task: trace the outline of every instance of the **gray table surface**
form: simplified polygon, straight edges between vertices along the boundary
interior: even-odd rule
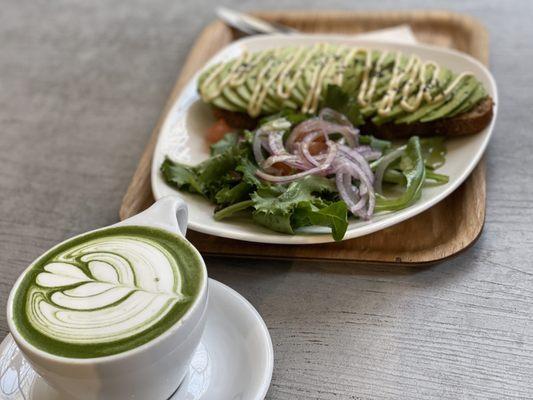
[[[267,0],[260,3],[232,0],[223,4],[249,9],[320,7],[351,9],[433,7],[458,10],[476,16],[488,26],[491,37],[491,67],[500,89],[499,116],[496,131],[488,151],[488,199],[485,231],[475,246],[453,260],[428,268],[408,268],[216,259],[207,260],[210,275],[241,292],[262,314],[271,332],[275,353],[275,367],[268,399],[438,399],[533,398],[533,171],[530,165],[533,147],[532,120],[533,2],[498,1],[422,2],[403,0],[394,1],[304,0],[293,1]],[[211,20],[214,3],[208,0],[105,1],[61,0],[3,1],[0,5],[0,305],[0,338],[6,335],[5,303],[12,283],[29,262],[52,245],[72,235],[117,221],[120,202],[153,126],[196,35]]]

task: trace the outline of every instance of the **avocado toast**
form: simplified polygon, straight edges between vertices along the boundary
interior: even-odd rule
[[[362,132],[385,138],[437,135],[451,136],[477,133],[485,128],[491,120],[493,112],[493,102],[481,83],[469,71],[453,71],[432,61],[421,60],[418,56],[392,51],[384,51],[320,43],[313,46],[287,47],[251,53],[245,52],[239,57],[210,67],[199,76],[198,90],[204,102],[213,106],[217,115],[225,118],[230,124],[239,127],[250,127],[258,117],[289,109],[312,115],[322,107],[329,87],[337,86],[351,97],[350,101],[355,102],[361,114],[360,128]]]

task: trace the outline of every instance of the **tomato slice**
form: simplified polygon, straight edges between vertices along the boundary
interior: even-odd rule
[[[327,146],[325,142],[322,137],[322,140],[316,140],[310,143],[309,146],[309,153],[312,155],[316,155],[321,153],[327,150]]]
[[[272,167],[276,168],[280,173],[282,176],[289,175],[292,173],[292,168],[286,164],[282,162],[277,162],[272,165]]]
[[[220,118],[208,129],[207,136],[207,141],[212,144],[217,142],[223,138],[225,134],[234,131],[234,129],[228,125],[228,124],[224,119]]]

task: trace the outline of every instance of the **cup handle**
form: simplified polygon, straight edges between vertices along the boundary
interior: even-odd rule
[[[154,204],[144,211],[113,226],[119,226],[140,225],[161,228],[176,233],[180,234],[185,237],[188,221],[188,208],[185,202],[180,198],[176,196],[165,196],[154,203]]]

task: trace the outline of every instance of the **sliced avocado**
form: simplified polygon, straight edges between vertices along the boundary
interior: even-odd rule
[[[375,116],[373,120],[374,124],[379,125],[395,120],[398,124],[401,119],[410,117],[415,114],[424,115],[428,112],[426,109],[429,105],[423,101],[420,107],[415,112],[408,112],[403,109],[400,104],[401,96],[401,88],[395,98],[395,104],[390,113],[386,116]],[[439,74],[438,78],[439,86],[431,89],[431,93],[433,96],[437,94],[438,89],[446,86],[450,80],[452,75],[450,71],[446,69],[442,69]],[[419,87],[417,87],[414,95],[409,98],[409,102],[413,101]],[[408,79],[403,79],[404,84]]]
[[[266,99],[262,102],[261,109],[260,113],[263,114],[266,112],[276,112],[277,110],[275,106],[276,105],[271,102],[270,102],[265,98]],[[246,90],[250,92],[249,93],[246,104],[247,104],[247,108],[250,102],[253,92],[253,88],[255,87],[256,77],[255,77],[248,79],[245,83],[247,87]],[[243,89],[240,90],[243,91]]]
[[[470,110],[476,106],[479,102],[487,97],[487,93],[482,84],[478,82],[478,85],[475,90],[473,95],[467,99],[467,101],[463,103],[460,107],[455,110],[450,114],[446,117],[448,118],[452,117],[461,113],[466,112]]]
[[[272,86],[268,89],[267,96],[268,102],[274,103],[277,109],[290,108],[298,108],[298,105],[293,100],[280,98],[277,94],[276,87],[275,85],[270,85]]]
[[[218,63],[211,66],[200,74],[200,75],[197,83],[199,89],[205,80],[214,69],[220,65],[220,63]]]
[[[301,105],[302,107],[311,89],[310,84],[310,82],[312,78],[312,71],[314,67],[313,65],[313,68],[306,68],[302,73],[295,87],[295,90],[297,90],[301,93],[302,97]]]
[[[295,85],[290,94],[290,96],[293,100],[295,103],[300,105],[303,104],[304,100],[304,94],[303,94],[298,86],[299,85]]]
[[[384,85],[379,88],[376,91],[373,97],[373,100],[371,104],[363,109],[362,112],[365,117],[370,118],[374,117],[377,113],[378,108],[380,104],[382,97],[385,95],[388,88],[388,85]],[[418,90],[418,86],[415,86],[414,90]],[[388,80],[386,83],[388,84]]]
[[[220,73],[215,78],[213,82],[206,88],[208,90],[206,90],[201,93],[202,97],[210,97],[210,95],[214,89],[215,88],[217,88],[219,83],[226,77],[229,72],[230,69],[234,64],[236,60],[231,60],[230,62],[226,63],[224,67]],[[219,98],[219,95],[215,96]]]
[[[379,107],[383,97],[387,93],[389,83],[392,78],[393,69],[391,67],[390,76],[386,82],[382,83],[382,87],[379,91],[379,96],[373,101],[372,107],[376,112]],[[408,78],[407,76],[403,76],[399,82],[399,86],[400,90],[396,95],[394,101],[395,103],[399,103],[401,96],[401,89],[403,85]],[[408,58],[402,55],[400,59],[400,68],[404,68],[408,62]],[[378,115],[373,117],[373,121],[380,118],[385,118]],[[391,111],[391,116],[395,111],[394,105]],[[401,107],[399,105],[395,107],[401,111]]]
[[[351,67],[348,67],[342,83],[341,87],[346,93],[350,93],[354,96],[357,97],[358,92],[360,85],[363,71],[364,67],[360,60],[355,59]]]
[[[246,84],[242,84],[234,88],[234,89],[241,98],[248,103],[249,100],[251,96],[251,92]]]
[[[422,122],[428,122],[433,121],[437,119],[446,117],[446,116],[453,111],[469,98],[473,93],[477,86],[477,82],[475,78],[470,77],[466,79],[463,79],[463,84],[453,92],[453,96],[450,100],[443,104],[438,108],[432,111],[424,117],[419,120]]]
[[[271,75],[266,79],[269,80],[274,76],[274,79],[267,89],[265,100],[265,103],[271,105],[277,109],[288,108],[293,108],[297,107],[295,103],[290,98],[288,99],[281,98],[277,93],[277,81],[282,70],[284,66],[283,63],[284,61],[288,61],[290,54],[284,54],[278,59],[280,60],[278,64],[271,72]]]
[[[257,74],[256,74],[247,79],[245,83],[247,87],[247,91],[249,91],[249,98],[246,100],[248,105],[250,101],[254,90],[257,79]],[[261,112],[262,114],[266,112],[277,112],[276,105],[270,101],[266,97],[262,104],[261,108]]]
[[[253,93],[257,79],[257,76],[265,63],[264,61],[260,63],[249,72],[243,85],[239,85],[238,87],[234,88],[234,92],[239,96],[245,104],[244,110],[247,108]],[[261,108],[265,108],[265,111],[269,110],[274,110],[274,104],[270,103],[266,100]],[[233,98],[232,102],[238,103],[238,100]],[[243,103],[239,103],[241,105]]]
[[[269,89],[267,96],[269,100],[278,105],[279,108],[286,108],[284,107],[293,108],[298,108],[298,104],[301,104],[302,101],[299,96],[299,93],[295,95],[295,91],[293,90],[289,92],[289,98],[283,98],[279,96],[277,91],[278,83],[278,79],[276,79]]]
[[[211,103],[217,107],[225,110],[234,111],[242,111],[236,107],[225,99],[224,97],[220,96],[219,96],[214,99]]]
[[[430,104],[426,103],[422,105],[419,109],[412,113],[408,113],[395,121],[395,123],[411,123],[416,122],[427,115],[443,106],[449,100],[446,100]],[[440,85],[440,88],[445,89],[445,87],[454,80],[456,76],[450,70],[446,70],[448,74],[448,78],[445,83],[443,80]],[[461,89],[463,85],[465,85],[467,81],[464,81],[455,88],[454,93]],[[433,93],[434,95],[437,93]]]
[[[396,53],[392,53],[387,56],[387,65],[386,69],[382,72],[382,76],[378,81],[375,92],[373,96],[371,104],[362,110],[363,115],[367,118],[372,118],[376,113],[382,98],[387,92],[389,83],[392,78],[394,62],[396,58]],[[402,55],[400,59],[400,67],[404,68],[408,61],[408,58]],[[404,76],[400,82],[400,88],[402,87],[404,82],[407,80],[407,76]]]
[[[238,93],[232,88],[228,86],[227,86],[222,90],[221,94],[228,102],[232,104],[236,107],[243,110],[247,109],[248,101],[240,97]]]
[[[381,77],[379,77],[377,82],[372,100],[373,101],[374,101],[379,98],[386,92],[388,85],[389,82],[391,78],[391,71],[382,71]]]
[[[305,97],[305,95],[302,89],[303,85],[302,79],[303,73],[304,72],[302,72],[294,87],[290,92],[290,98],[292,98],[300,107],[302,103],[303,104]],[[296,72],[302,65],[302,63],[307,55],[308,49],[302,56],[298,63],[293,70],[295,74]],[[290,79],[294,78],[292,77],[292,75]]]
[[[381,66],[382,71],[377,81],[375,91],[369,105],[360,110],[366,119],[371,118],[376,125],[391,121],[397,123],[428,122],[453,116],[469,110],[488,95],[480,82],[471,77],[463,78],[448,98],[436,104],[428,104],[423,100],[421,106],[415,112],[405,112],[400,105],[402,87],[408,79],[407,75],[400,81],[400,90],[396,96],[391,112],[386,116],[375,115],[383,97],[386,93],[393,71],[394,62],[397,56],[396,52],[389,52]],[[278,76],[287,61],[291,60],[298,48],[286,48],[277,51],[269,50],[253,54],[250,61],[250,68],[242,78],[245,84],[234,86],[226,85],[219,94],[217,90],[218,85],[227,78],[232,67],[236,65],[237,59],[231,60],[224,64],[223,69],[205,91],[199,93],[205,98],[216,95],[210,102],[217,107],[233,111],[247,111],[260,73],[269,62],[273,66],[269,71],[270,76]],[[286,100],[277,94],[277,78],[268,88],[261,104],[260,114],[276,112],[284,108],[299,109],[308,98],[317,64],[324,61],[324,55],[334,55],[336,62],[341,62],[350,50],[346,48],[333,45],[326,45],[304,65],[301,65],[311,48],[304,50],[293,67],[293,72],[303,66],[303,72]],[[341,87],[356,97],[359,91],[366,60],[366,54],[358,52],[344,71],[344,77]],[[444,67],[439,75],[439,87],[429,89],[433,95],[437,95],[439,90],[443,90],[456,76]],[[320,91],[320,97],[322,97],[328,85],[332,82],[337,70],[335,66],[329,65],[327,71],[323,71],[324,77]],[[198,91],[213,71],[221,65],[217,64],[210,67],[202,73],[198,79]],[[373,70],[384,52],[373,50],[371,55]],[[405,54],[400,56],[401,67],[405,67],[409,59]],[[419,88],[414,86],[409,100],[413,101]],[[270,78],[264,76],[265,83]]]

